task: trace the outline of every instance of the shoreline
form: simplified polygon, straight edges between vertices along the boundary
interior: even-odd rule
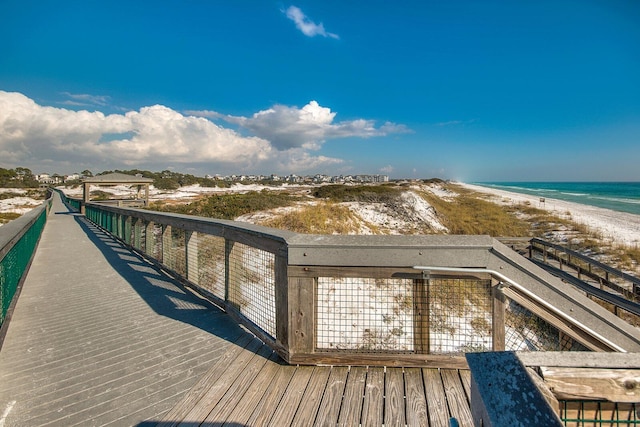
[[[613,244],[634,247],[640,246],[640,215],[623,212],[545,197],[545,201],[541,202],[540,197],[526,194],[502,190],[479,185],[456,182],[456,184],[473,191],[490,195],[495,197],[494,202],[513,205],[526,204],[563,216],[569,213],[572,221],[585,225],[593,231],[602,235],[605,239],[609,239]]]

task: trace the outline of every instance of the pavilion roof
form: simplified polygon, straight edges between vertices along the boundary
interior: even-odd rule
[[[139,176],[130,175],[122,173],[108,173],[110,174],[99,175],[83,179],[83,183],[98,184],[109,184],[113,185],[122,184],[148,184],[153,183],[153,179]]]

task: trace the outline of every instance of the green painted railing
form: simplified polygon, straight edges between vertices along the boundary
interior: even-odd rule
[[[51,197],[45,203],[20,217],[0,227],[0,301],[1,305],[0,318],[0,327],[5,323],[8,312],[22,279],[25,275],[34,253],[46,221],[51,202]]]

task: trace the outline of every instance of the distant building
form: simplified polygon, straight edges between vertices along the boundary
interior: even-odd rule
[[[56,174],[52,175],[46,174],[48,173],[44,173],[42,174],[36,175],[36,179],[39,183],[44,184],[53,184],[53,185],[62,183],[63,179],[62,177]]]

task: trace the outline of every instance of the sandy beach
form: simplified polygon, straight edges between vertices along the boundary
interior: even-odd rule
[[[539,197],[470,184],[456,183],[471,190],[488,194],[495,196],[495,202],[505,204],[522,204],[527,203],[535,207],[556,213],[560,216],[565,216],[569,213],[573,221],[586,225],[592,230],[602,235],[604,239],[609,239],[615,244],[635,247],[640,245],[640,216],[628,213],[615,211],[597,207],[554,199],[546,198],[542,203]]]

